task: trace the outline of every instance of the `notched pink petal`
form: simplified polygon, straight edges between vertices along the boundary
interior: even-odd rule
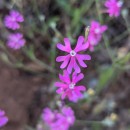
[[[78,52],[87,50],[89,46],[88,42],[84,43],[84,44],[80,46],[80,49],[79,47],[77,51],[75,49],[73,50],[77,52]]]
[[[64,74],[63,75],[59,74],[59,77],[61,81],[69,84],[71,82],[70,79],[69,74],[66,73],[69,73],[65,70],[64,69]]]
[[[81,69],[80,71],[80,68],[76,62],[76,59],[74,57],[74,69],[76,73],[80,73]]]
[[[84,41],[84,37],[83,36],[79,36],[77,43],[77,44],[74,50],[77,52],[81,49],[80,48],[82,45]]]
[[[84,67],[84,68],[88,66],[84,63],[83,59],[81,59],[77,58],[78,62],[79,62],[80,66]]]
[[[86,91],[86,87],[84,86],[75,86],[77,90],[78,89],[80,91]]]
[[[73,68],[74,68],[74,57],[71,57],[70,62],[68,65],[67,70],[69,74],[71,73]]]
[[[65,84],[61,82],[55,82],[54,86],[59,87],[66,87],[66,84]]]
[[[80,81],[80,80],[84,78],[84,75],[81,73],[77,75],[73,80],[74,83],[76,83]]]
[[[62,69],[64,69],[66,67],[70,60],[70,55],[67,55],[64,60],[60,67]]]
[[[66,56],[58,56],[56,59],[57,62],[61,62],[65,60],[67,58],[67,54]]]
[[[58,42],[57,47],[58,49],[66,52],[66,47],[59,43]]]
[[[65,46],[68,51],[66,52],[70,52],[72,49],[71,48],[71,44],[69,38],[64,38],[64,40]]]
[[[91,60],[91,56],[87,54],[78,54],[77,53],[76,58],[80,60],[80,59],[85,60]]]
[[[91,60],[91,56],[86,54],[77,54],[76,57],[77,60],[80,65],[80,66],[84,67],[88,67],[87,66],[84,62],[84,60]]]

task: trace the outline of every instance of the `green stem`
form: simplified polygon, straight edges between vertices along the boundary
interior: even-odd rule
[[[127,30],[130,36],[130,25],[128,20],[127,17],[126,17],[122,15],[122,16],[124,19],[126,24]]]
[[[111,59],[112,63],[114,63],[114,58],[112,54],[111,53],[109,45],[109,42],[106,36],[103,34],[103,38],[105,45],[106,48],[109,56]],[[103,20],[102,13],[100,11],[100,4],[99,0],[95,0],[96,4],[97,11],[100,23],[103,24]]]
[[[37,2],[36,0],[32,0],[33,9],[35,12],[38,18],[39,15],[39,12]]]
[[[13,65],[13,62],[16,62],[17,60],[6,48],[2,42],[0,40],[0,47],[3,51],[10,59],[12,61],[10,61]]]

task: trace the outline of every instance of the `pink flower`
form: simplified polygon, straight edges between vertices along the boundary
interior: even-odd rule
[[[4,126],[8,121],[8,119],[5,115],[5,112],[2,110],[0,110],[0,127]]]
[[[17,11],[13,10],[11,10],[9,15],[6,16],[4,20],[4,23],[6,27],[11,29],[14,30],[21,28],[20,27],[19,23],[24,21],[24,19],[22,15]]]
[[[47,123],[47,124],[50,128],[50,130],[68,130],[70,126],[72,126],[74,124],[75,120],[75,118],[73,110],[69,107],[64,106],[61,110],[61,112],[57,112],[59,111],[55,110],[54,113],[51,111],[51,109],[47,108],[45,108],[42,115],[43,115],[44,122]],[[53,121],[52,118],[52,116],[51,118],[50,113],[54,115],[53,117]],[[48,121],[49,118],[49,123]],[[56,111],[56,114],[55,112]]]
[[[14,34],[10,34],[8,37],[7,45],[11,48],[15,49],[15,50],[19,49],[25,45],[25,39],[23,39],[23,35],[20,33],[16,33]]]
[[[94,50],[94,46],[96,46],[100,41],[102,37],[102,34],[105,33],[103,32],[107,30],[107,26],[105,25],[100,25],[100,23],[96,21],[92,21],[91,23],[90,30],[88,38],[88,42],[90,51],[93,51]]]
[[[49,124],[53,122],[55,120],[56,116],[57,113],[52,111],[51,110],[50,108],[46,108],[43,110],[42,119],[48,124]]]
[[[83,96],[81,92],[81,91],[85,91],[86,89],[85,87],[80,85],[81,86],[76,86],[76,83],[85,77],[84,76],[82,73],[78,74],[74,72],[72,75],[72,81],[71,81],[69,73],[65,70],[63,71],[63,75],[59,74],[59,77],[62,82],[57,82],[56,81],[55,86],[59,88],[58,89],[56,92],[61,95],[62,100],[63,99],[68,98],[70,101],[77,102],[79,98],[80,100]]]
[[[87,67],[87,65],[84,63],[84,60],[90,60],[91,58],[90,55],[87,55],[87,54],[78,54],[79,52],[84,51],[88,48],[88,46],[87,43],[84,43],[84,37],[83,36],[79,36],[78,41],[77,41],[77,45],[76,46],[75,49],[73,49],[71,48],[70,41],[68,38],[64,38],[65,46],[63,46],[62,44],[59,43],[57,44],[57,48],[65,52],[69,53],[66,55],[65,56],[58,56],[56,59],[57,62],[63,62],[60,67],[61,69],[63,69],[67,67],[67,71],[70,73],[71,73],[73,68],[74,68],[75,72],[80,73],[81,70],[80,69],[79,65],[83,67]],[[78,61],[79,65],[77,64]],[[68,66],[67,66],[68,65]]]
[[[62,110],[62,112],[66,119],[68,123],[68,124],[73,125],[75,121],[75,118],[73,110],[69,107],[63,107]]]
[[[107,9],[107,13],[109,13],[109,16],[112,17],[113,16],[118,17],[120,15],[120,11],[123,4],[123,2],[122,1],[114,0],[107,0],[104,5],[105,5],[105,6]]]
[[[53,130],[68,130],[70,126],[72,126],[74,124],[75,120],[75,118],[73,110],[69,107],[63,107],[61,111],[63,113],[59,113],[57,116],[57,121],[51,126],[53,126]]]

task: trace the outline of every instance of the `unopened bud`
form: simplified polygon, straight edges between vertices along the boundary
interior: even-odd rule
[[[90,26],[89,26],[85,28],[85,43],[87,41],[90,29]]]

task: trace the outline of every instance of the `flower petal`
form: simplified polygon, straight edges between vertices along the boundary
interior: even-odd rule
[[[61,97],[61,98],[63,101],[66,97],[66,93],[64,92]]]
[[[84,75],[81,73],[79,74],[73,78],[72,76],[72,82],[76,83],[80,81],[80,80],[84,78]]]
[[[70,55],[68,54],[64,60],[60,67],[62,69],[66,67],[70,60]]]
[[[66,46],[61,45],[63,44],[58,43],[57,46],[58,49],[62,51],[69,52],[66,47]]]
[[[89,46],[88,42],[85,43],[80,46],[81,47],[76,50],[74,48],[74,51],[78,52],[87,50]]]
[[[0,117],[0,127],[1,127],[7,123],[8,122],[8,118],[6,117]]]
[[[56,59],[57,62],[61,62],[65,60],[68,55],[64,56],[58,56]]]
[[[66,48],[68,51],[69,53],[72,49],[71,48],[71,44],[69,38],[64,38],[64,41]]]
[[[77,44],[74,50],[77,52],[78,52],[84,41],[84,37],[83,36],[79,36],[77,43]]]
[[[81,98],[83,94],[78,90],[76,88],[74,91],[77,97]]]
[[[70,74],[72,72],[72,68],[74,68],[74,57],[71,57],[70,62],[67,68],[68,73]]]
[[[68,38],[64,38],[65,46],[59,43],[58,42],[57,47],[58,49],[69,53],[71,50],[72,50],[70,44],[71,46],[70,41]]]
[[[59,76],[60,80],[68,84],[71,82],[70,79],[69,75],[66,69],[65,71],[64,69],[63,74],[64,75],[59,74]]]
[[[53,84],[57,87],[67,88],[66,87],[67,85],[61,82],[55,82],[55,84]]]
[[[74,68],[76,73],[80,73],[81,69],[80,71],[80,68],[76,62],[76,58],[74,58]]]
[[[70,99],[69,97],[69,100],[76,103],[80,97],[79,98],[73,89]]]
[[[84,86],[75,86],[76,89],[80,91],[86,91],[86,87]]]
[[[83,67],[87,67],[87,66],[84,62],[83,60],[91,60],[91,56],[86,54],[78,54],[77,53],[76,58],[81,66]]]
[[[78,62],[79,62],[80,66],[85,67],[83,68],[87,67],[87,66],[82,59],[77,58]]]
[[[67,92],[66,90],[66,94],[69,100],[71,100],[72,96],[72,90],[68,90]]]

